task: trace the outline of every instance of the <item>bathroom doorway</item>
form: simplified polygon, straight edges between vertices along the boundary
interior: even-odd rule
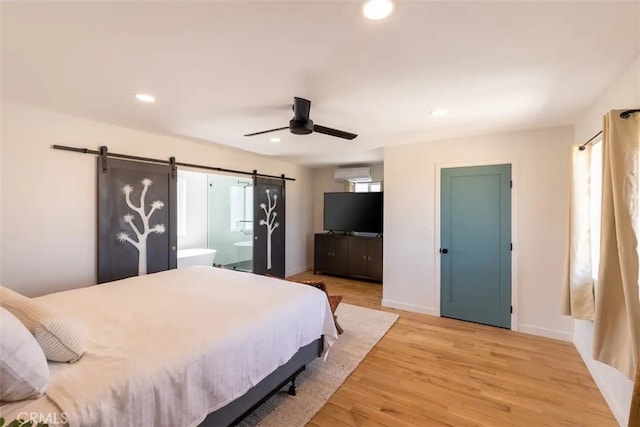
[[[208,204],[209,208],[208,247],[217,251],[216,258],[216,264],[227,268],[251,272],[253,271],[253,186],[252,179],[208,174]]]
[[[177,199],[177,217],[178,227],[178,267],[197,265],[213,265],[243,271],[253,271],[253,183],[251,178],[209,174],[198,172],[178,170]]]

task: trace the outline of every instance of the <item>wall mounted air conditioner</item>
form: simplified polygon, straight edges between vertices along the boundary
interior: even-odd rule
[[[343,182],[347,181],[350,182],[371,182],[371,167],[353,167],[351,168],[339,168],[335,169],[334,174],[334,178],[336,181]]]

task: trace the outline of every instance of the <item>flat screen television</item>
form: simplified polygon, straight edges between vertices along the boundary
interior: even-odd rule
[[[324,229],[329,231],[378,233],[382,234],[383,230],[383,192],[356,193],[351,192],[324,193]]]

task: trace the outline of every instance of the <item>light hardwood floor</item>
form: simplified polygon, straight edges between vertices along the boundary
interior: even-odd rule
[[[569,343],[482,325],[389,309],[381,307],[382,285],[308,273],[293,277],[297,279],[324,279],[330,294],[341,294],[345,303],[397,313],[400,318],[307,426],[309,426],[527,426],[618,426],[573,345]]]

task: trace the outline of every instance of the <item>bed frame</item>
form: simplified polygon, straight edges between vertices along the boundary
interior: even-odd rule
[[[295,378],[306,369],[306,365],[310,363],[322,354],[323,348],[323,336],[316,340],[298,350],[287,363],[279,367],[240,397],[223,407],[209,414],[199,427],[209,427],[232,426],[237,424],[254,410],[289,383],[291,384],[287,392],[291,395],[296,395]]]

